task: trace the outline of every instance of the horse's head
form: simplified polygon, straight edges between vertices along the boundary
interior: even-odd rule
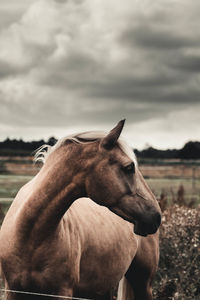
[[[43,146],[35,155],[44,162],[44,167],[41,171],[41,176],[45,177],[44,183],[48,183],[48,193],[55,193],[55,181],[56,183],[56,193],[63,197],[68,199],[67,205],[69,205],[78,198],[85,196],[89,197],[98,204],[108,207],[113,212],[128,221],[134,224],[134,233],[145,236],[156,232],[161,222],[161,211],[155,197],[146,183],[138,168],[136,159],[132,150],[120,137],[124,124],[124,120],[121,120],[107,135],[97,132],[81,133],[64,138],[57,142],[54,147],[47,147],[46,153]]]
[[[124,219],[134,224],[134,233],[144,236],[155,233],[160,225],[161,221],[161,211],[155,197],[146,183],[138,168],[136,160],[132,150],[128,147],[126,143],[119,138],[124,125],[124,119],[118,123],[118,125],[110,131],[110,133],[100,140],[96,152],[91,168],[87,174],[85,183],[87,196],[97,203],[107,207],[113,212]]]

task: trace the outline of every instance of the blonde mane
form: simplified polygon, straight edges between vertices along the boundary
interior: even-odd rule
[[[83,144],[92,143],[97,141],[105,137],[107,134],[106,132],[96,131],[89,131],[91,132],[86,132],[70,135],[65,137],[58,140],[54,146],[51,146],[46,144],[37,149],[34,159],[35,162],[39,161],[43,163],[44,164],[49,154],[53,152],[63,145],[66,141],[71,141],[78,144]],[[122,137],[120,137],[117,143],[121,150],[137,165],[137,160],[135,155],[133,151]]]

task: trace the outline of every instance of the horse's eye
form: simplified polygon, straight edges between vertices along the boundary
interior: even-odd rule
[[[128,165],[123,167],[124,172],[128,174],[136,173],[135,172],[135,167],[134,163],[132,163]]]

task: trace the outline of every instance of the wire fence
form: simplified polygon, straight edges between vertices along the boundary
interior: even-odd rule
[[[37,297],[37,296],[40,297],[53,298],[62,299],[79,300],[92,300],[94,299],[74,297],[69,296],[57,295],[43,293],[39,293],[23,291],[14,290],[4,289],[0,289],[1,292],[4,293],[11,293],[18,294],[29,295]],[[2,297],[5,297],[0,300],[6,300],[5,296]]]

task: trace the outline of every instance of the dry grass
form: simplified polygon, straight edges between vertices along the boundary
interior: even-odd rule
[[[171,206],[175,205],[176,203],[178,206],[182,206],[190,208],[194,208],[199,206],[198,196],[196,197],[193,196],[189,197],[188,196],[185,189],[183,185],[181,184],[178,188],[176,194],[172,188],[170,190],[170,195],[163,189],[158,200],[162,211],[164,211]]]

